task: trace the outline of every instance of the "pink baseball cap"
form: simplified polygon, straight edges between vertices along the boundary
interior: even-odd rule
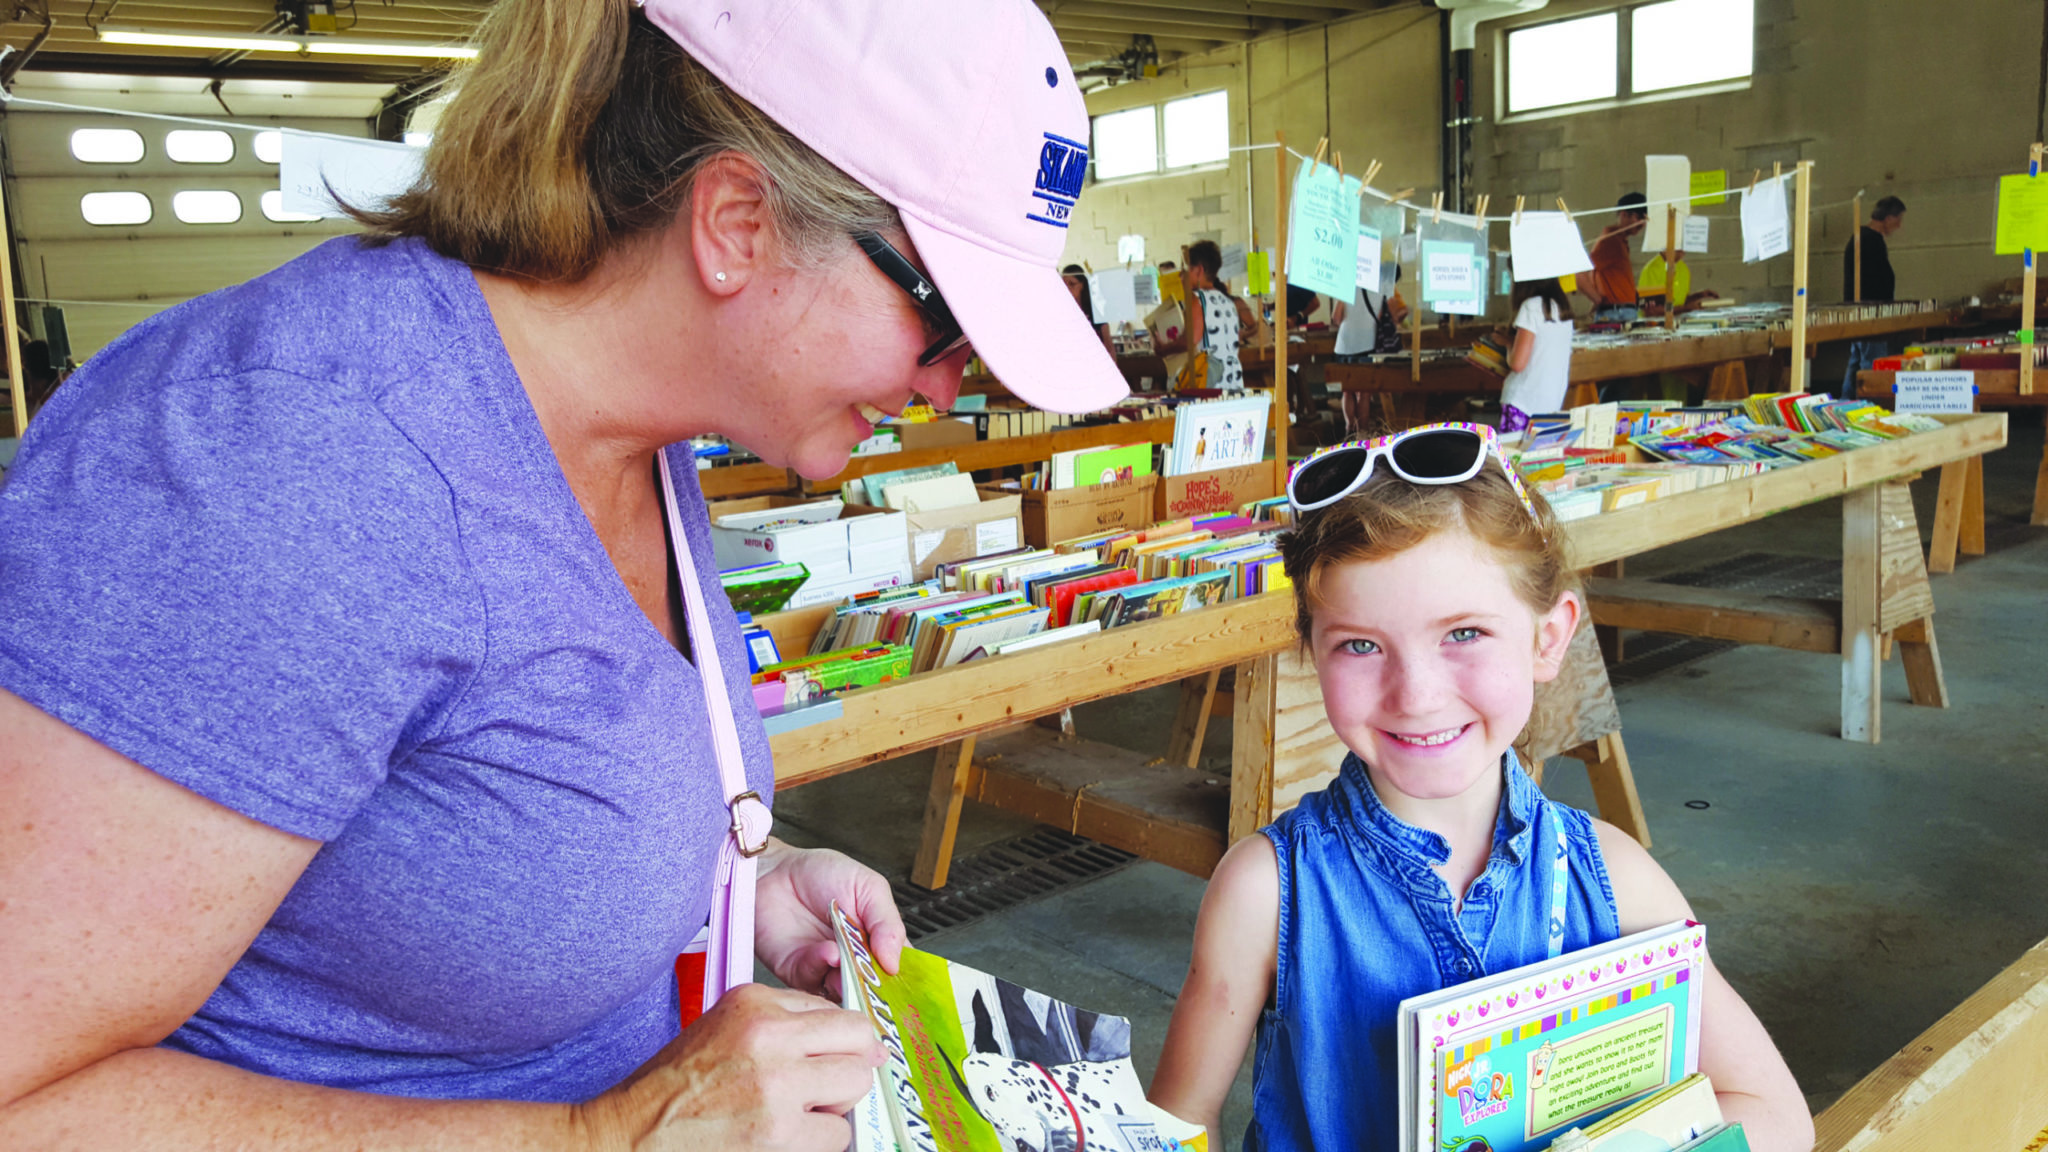
[[[975,350],[1011,390],[1036,407],[1070,413],[1102,410],[1129,394],[1118,368],[1056,270],[1087,169],[1089,124],[1085,104],[1055,33],[1031,0],[645,0],[646,15],[725,84],[831,162],[898,209],[909,237]]]

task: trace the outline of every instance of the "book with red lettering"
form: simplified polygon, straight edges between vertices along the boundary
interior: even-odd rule
[[[1123,1152],[1206,1152],[1206,1133],[1149,1103],[1132,1063],[1130,1022],[1121,1017],[1080,1009],[933,954],[905,947],[897,974],[887,974],[872,957],[860,929],[835,905],[833,916],[841,957],[842,1005],[867,1016],[886,1054],[872,1088],[849,1116],[855,1133],[850,1152],[1006,1152],[1017,1149]]]

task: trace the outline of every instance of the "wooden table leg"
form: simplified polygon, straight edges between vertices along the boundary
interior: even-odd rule
[[[1271,821],[1273,807],[1274,747],[1277,706],[1277,657],[1268,655],[1238,664],[1234,692],[1231,789],[1227,843],[1233,844]]]
[[[1969,470],[1967,462],[1960,461],[1941,467],[1936,508],[1927,558],[1928,571],[1936,573],[1950,573],[1954,571],[1964,512],[1964,498]]]
[[[943,745],[936,750],[919,851],[914,861],[911,878],[914,883],[929,890],[944,887],[947,882],[962,807],[972,770],[972,759],[976,742],[972,736],[963,740]]]
[[[1962,516],[1959,537],[1959,549],[1964,554],[1978,556],[1985,554],[1984,458],[1980,455],[1968,459]],[[2044,462],[2048,462],[2048,451],[2044,451]],[[2037,518],[2034,523],[2043,523]]]
[[[1949,707],[1949,701],[1932,619],[1924,618],[1901,626],[1894,633],[1898,641],[1912,699],[1915,704],[1939,708]]]
[[[1223,670],[1219,668],[1181,681],[1181,696],[1167,752],[1164,759],[1167,763],[1180,764],[1191,769],[1198,767],[1214,702]]]
[[[1610,665],[1617,664],[1625,658],[1624,645],[1620,628],[1609,625],[1595,625],[1595,636],[1605,662]],[[1618,579],[1624,577],[1625,559],[1618,559],[1611,562],[1594,566],[1589,572],[1594,577]]]
[[[1879,584],[1881,525],[1881,488],[1874,484],[1850,490],[1843,498],[1842,655],[1841,735],[1844,739],[1875,744],[1880,738],[1881,681]]]
[[[1651,838],[1621,735],[1617,731],[1569,750],[1564,754],[1586,763],[1600,817],[1633,837],[1646,849],[1651,847]]]

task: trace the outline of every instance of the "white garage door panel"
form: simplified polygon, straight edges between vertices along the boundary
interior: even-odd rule
[[[269,173],[274,179],[278,167],[255,159],[252,131],[223,127],[233,139],[235,158],[220,164],[181,164],[168,159],[164,140],[171,131],[204,129],[204,125],[147,120],[142,118],[24,111],[6,116],[6,132],[14,177],[23,178],[77,174],[82,171],[109,174],[157,174],[198,172]],[[130,129],[140,134],[145,145],[142,160],[125,164],[83,163],[71,155],[71,133],[78,128]],[[281,127],[287,126],[346,136],[368,136],[365,121],[308,119],[239,122]]]
[[[261,195],[278,187],[276,176],[214,174],[212,178],[133,177],[119,181],[63,176],[19,182],[21,203],[14,215],[21,241],[32,244],[63,240],[120,240],[130,236],[157,238],[189,238],[196,230],[210,236],[277,236],[286,231],[322,238],[357,230],[352,222],[341,220],[284,223],[269,221],[261,211]],[[148,224],[112,227],[92,225],[80,213],[80,199],[89,192],[132,191],[148,195],[154,212]],[[235,192],[242,202],[243,216],[237,223],[199,226],[179,222],[173,210],[173,198],[177,192],[193,189],[221,189]]]
[[[258,276],[289,261],[321,241],[311,237],[242,238],[229,243],[204,238],[139,240],[122,243],[61,241],[34,246],[41,264],[35,271],[47,275],[49,290],[38,294],[55,299],[123,301],[178,299],[199,295]]]
[[[252,133],[231,130],[236,156],[226,164],[180,164],[167,158],[163,139],[171,131],[202,126],[111,116],[23,111],[0,117],[13,176],[8,191],[22,262],[19,291],[28,298],[110,302],[119,306],[64,305],[74,358],[82,361],[127,328],[165,306],[261,275],[334,236],[357,230],[349,221],[273,222],[262,216],[261,195],[278,187],[278,166],[255,160]],[[72,157],[69,136],[75,128],[132,128],[144,138],[145,158],[130,164],[87,164]],[[138,226],[99,227],[84,222],[78,206],[84,194],[100,191],[138,191],[151,197],[152,221]],[[232,224],[185,224],[175,217],[172,197],[181,190],[233,190],[242,202],[242,219]],[[305,118],[274,123],[357,137],[368,135],[365,121]]]

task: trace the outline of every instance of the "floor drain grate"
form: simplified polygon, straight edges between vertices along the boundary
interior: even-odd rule
[[[1611,686],[1618,688],[1632,685],[1681,668],[1734,647],[1732,642],[1707,640],[1656,633],[1640,633],[1630,635],[1625,644],[1626,659],[1608,667]]]
[[[1805,598],[1840,599],[1841,561],[1835,558],[1794,556],[1779,554],[1750,552],[1738,554],[1705,566],[1656,578],[1658,582],[1704,588],[1748,591],[1763,595]]]
[[[903,880],[893,884],[894,894],[911,940],[970,924],[996,912],[1042,898],[1114,872],[1138,859],[1132,854],[1049,826],[995,845],[953,862],[945,889],[929,890]]]

